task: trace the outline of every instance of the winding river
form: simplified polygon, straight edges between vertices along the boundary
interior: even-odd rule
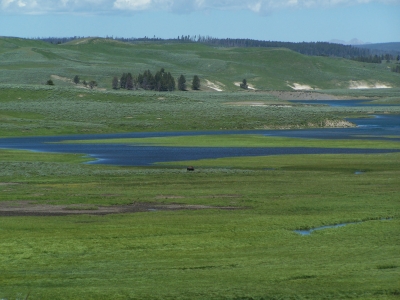
[[[259,134],[267,136],[324,139],[374,139],[400,141],[400,115],[376,115],[371,118],[361,119],[348,119],[358,126],[353,128],[333,129],[278,130],[221,131],[171,132],[127,133],[117,134],[73,135],[64,136],[40,137],[0,138],[0,148],[62,153],[80,153],[85,154],[95,159],[92,163],[101,164],[127,166],[148,166],[158,162],[166,162],[231,157],[300,154],[359,154],[380,153],[399,152],[399,150],[391,149],[362,149],[340,148],[317,148],[295,147],[275,148],[262,147],[246,148],[234,147],[230,148],[202,147],[176,147],[144,146],[128,144],[56,144],[66,140],[80,140],[122,138],[134,138],[180,136],[204,135],[239,134]],[[319,101],[319,103],[327,103],[327,101]]]

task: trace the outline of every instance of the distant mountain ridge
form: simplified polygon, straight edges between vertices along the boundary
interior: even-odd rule
[[[354,38],[349,41],[339,40],[340,39],[335,39],[328,41],[330,43],[346,45],[358,46],[359,45],[372,44],[369,42],[365,42],[359,39],[355,38]]]
[[[388,43],[366,44],[362,45],[357,45],[356,47],[369,50],[374,54],[386,54],[399,55],[400,53],[400,42],[390,42]]]
[[[375,43],[365,42],[356,38],[351,39],[353,40],[347,41],[347,42],[343,40],[335,39],[328,41],[328,43],[339,44],[347,46],[352,46],[356,48],[369,50],[371,55],[380,55],[384,54],[399,55],[400,53],[400,42]]]

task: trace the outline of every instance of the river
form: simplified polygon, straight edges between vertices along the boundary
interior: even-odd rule
[[[274,136],[300,138],[333,139],[376,139],[396,141],[400,141],[400,115],[377,115],[370,118],[348,120],[358,125],[353,128],[331,129],[276,130],[221,131],[171,132],[151,132],[112,134],[72,135],[65,136],[0,138],[0,148],[61,153],[79,153],[90,156],[95,160],[90,163],[126,166],[148,166],[158,162],[165,162],[230,157],[302,154],[362,154],[399,152],[399,150],[385,149],[361,149],[339,148],[317,148],[295,147],[276,148],[260,147],[249,148],[231,147],[227,148],[205,147],[176,147],[144,146],[128,144],[57,144],[66,140],[79,140],[123,138],[165,137],[174,136],[237,134],[258,134],[268,136]],[[323,103],[327,101],[318,101]]]

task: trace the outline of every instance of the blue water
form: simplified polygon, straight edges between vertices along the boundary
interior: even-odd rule
[[[141,146],[129,144],[56,144],[65,140],[125,138],[159,137],[176,136],[204,135],[237,134],[259,134],[267,136],[275,136],[299,138],[332,139],[382,139],[394,141],[400,141],[400,115],[378,115],[368,119],[349,119],[358,125],[354,128],[332,129],[281,130],[222,131],[170,132],[133,133],[115,134],[76,135],[49,137],[38,137],[4,138],[0,139],[0,148],[62,153],[76,153],[85,154],[95,159],[92,163],[125,166],[148,166],[158,162],[167,162],[232,157],[255,156],[301,154],[365,154],[399,152],[399,150],[385,149],[309,148],[298,147],[272,148],[264,147],[250,148],[194,147],[175,147]]]
[[[356,222],[352,222],[354,223],[345,223],[333,225],[323,226],[314,228],[307,230],[295,230],[293,231],[301,235],[311,235],[311,234],[313,231],[327,229],[332,228],[343,227],[349,224],[356,224]],[[357,223],[359,223],[358,221]]]
[[[291,100],[288,102],[297,103],[298,103],[310,105],[326,105],[334,107],[352,107],[371,106],[398,106],[395,104],[376,104],[371,101],[373,100]]]
[[[343,227],[350,224],[356,224],[363,223],[363,221],[359,221],[361,222],[351,222],[324,226],[313,228],[306,230],[295,230],[293,231],[303,236],[306,235],[311,235],[312,232],[319,230],[321,230],[333,228]],[[379,220],[382,221],[388,221],[392,219],[390,218],[383,218]]]

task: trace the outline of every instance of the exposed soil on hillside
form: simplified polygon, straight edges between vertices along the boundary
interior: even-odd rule
[[[6,201],[4,202],[0,202],[0,217],[13,216],[53,216],[76,215],[86,214],[95,215],[102,215],[126,213],[148,212],[161,211],[191,210],[210,209],[230,210],[243,209],[236,207],[218,207],[202,205],[167,204],[147,203],[134,203],[127,205],[101,206],[93,205],[84,205],[80,204],[70,205],[59,205],[39,204],[32,201]]]

